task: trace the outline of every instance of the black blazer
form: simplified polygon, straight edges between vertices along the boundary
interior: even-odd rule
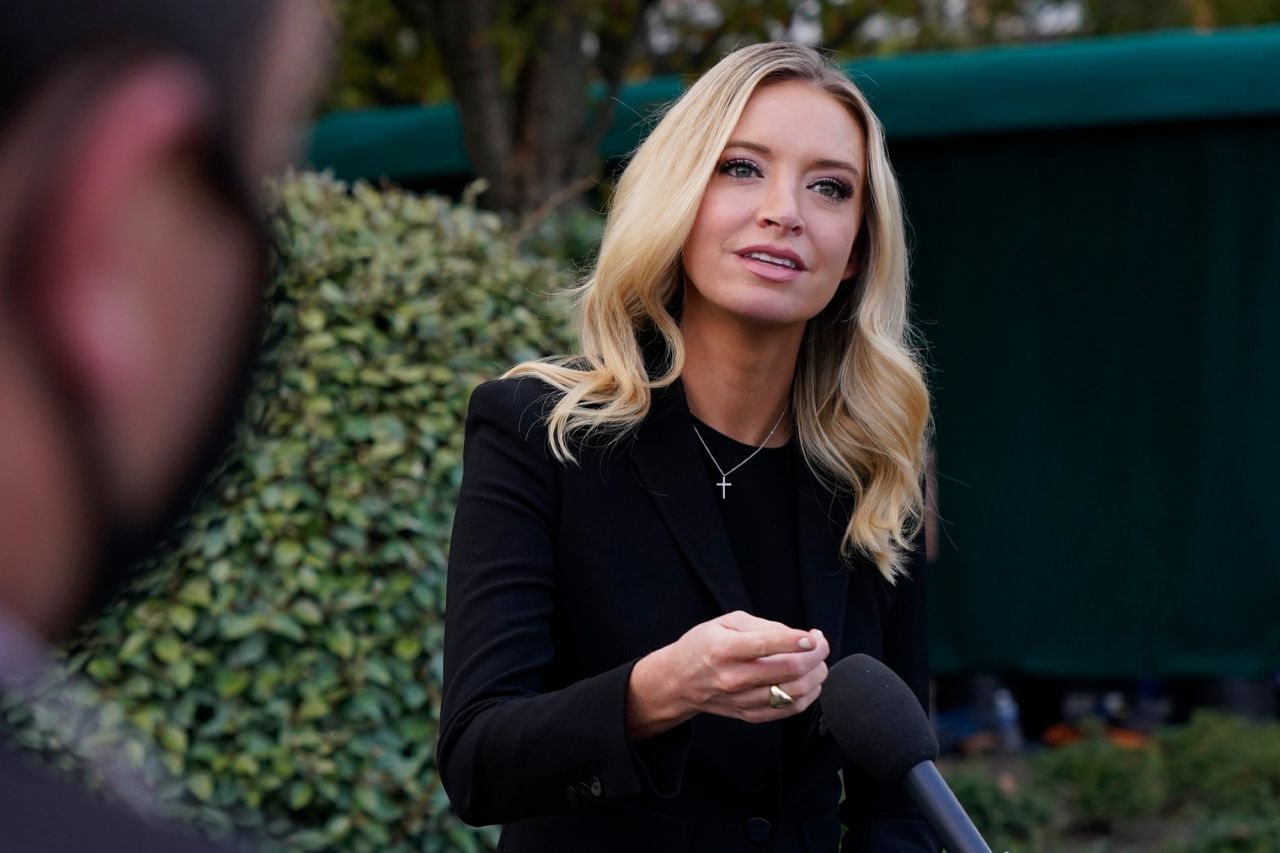
[[[901,790],[877,790],[857,768],[848,765],[812,707],[800,718],[801,736],[783,750],[783,723],[754,724],[703,714],[650,741],[632,743],[623,728],[627,684],[634,661],[716,615],[750,607],[709,483],[681,385],[655,393],[650,415],[621,446],[582,449],[577,467],[561,465],[549,454],[543,415],[554,397],[540,379],[520,378],[483,383],[473,394],[467,419],[464,473],[453,533],[448,579],[443,702],[438,749],[439,773],[458,816],[474,825],[503,823],[502,851],[798,851],[937,851],[939,843]],[[836,500],[805,470],[796,503],[806,624],[794,627],[822,629],[833,649],[830,661],[861,651],[882,659],[907,681],[924,704],[927,681],[924,559],[913,560],[910,577],[891,587],[869,561],[842,562],[838,550],[849,507]],[[842,808],[840,772],[843,766],[848,798]]]

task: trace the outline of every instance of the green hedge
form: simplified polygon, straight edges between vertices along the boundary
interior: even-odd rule
[[[1025,784],[1009,770],[970,766],[947,767],[945,779],[993,851],[1042,851],[1048,849],[1048,833],[1053,813],[1054,802],[1049,792],[1037,786]]]
[[[462,421],[471,388],[518,360],[567,349],[570,335],[565,312],[547,297],[565,283],[557,266],[520,255],[497,217],[464,204],[305,174],[278,186],[274,217],[281,259],[260,378],[234,458],[183,534],[130,600],[103,617],[71,651],[69,669],[81,677],[78,688],[55,687],[33,713],[11,708],[27,742],[75,765],[74,752],[114,744],[149,776],[166,810],[211,832],[263,835],[291,849],[399,850],[486,849],[495,833],[473,832],[452,817],[436,776],[433,756],[440,694],[443,587],[447,545],[461,465]],[[86,683],[115,705],[78,723],[85,735],[69,752],[50,707],[89,708],[94,695]]]
[[[1231,814],[1280,820],[1280,725],[1275,722],[1263,724],[1219,713],[1199,712],[1186,727],[1171,729],[1161,734],[1160,745],[1168,756],[1170,792],[1175,804],[1204,810],[1215,815]]]
[[[1073,822],[1085,826],[1109,828],[1122,821],[1157,814],[1166,802],[1166,761],[1163,753],[1154,742],[1137,747],[1121,747],[1105,738],[1101,724],[1095,721],[1085,726],[1085,738],[1037,757],[1035,769],[1046,788],[1059,792],[1068,802]]]
[[[1156,849],[1173,853],[1271,853],[1280,849],[1280,721],[1259,722],[1203,710],[1186,725],[1166,728],[1143,745],[1119,745],[1110,739],[1100,723],[1085,721],[1082,739],[1062,747],[1025,756],[945,762],[944,767],[954,791],[993,848],[1036,853],[1069,849]]]

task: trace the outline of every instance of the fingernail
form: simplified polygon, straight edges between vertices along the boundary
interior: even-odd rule
[[[813,643],[807,636],[799,640],[799,644],[800,648],[805,650],[809,650],[813,648]]]

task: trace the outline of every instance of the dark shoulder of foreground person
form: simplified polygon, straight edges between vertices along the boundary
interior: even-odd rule
[[[227,848],[217,847],[184,831],[182,827],[155,826],[122,808],[101,802],[82,790],[57,780],[31,764],[33,758],[6,745],[0,746],[0,849],[14,853],[79,853],[90,850],[99,853],[213,853]]]

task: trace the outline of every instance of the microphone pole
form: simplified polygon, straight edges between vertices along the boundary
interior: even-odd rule
[[[906,790],[940,838],[945,849],[951,853],[992,853],[990,849],[937,769],[933,761],[927,759],[914,767],[904,776],[903,784]]]

